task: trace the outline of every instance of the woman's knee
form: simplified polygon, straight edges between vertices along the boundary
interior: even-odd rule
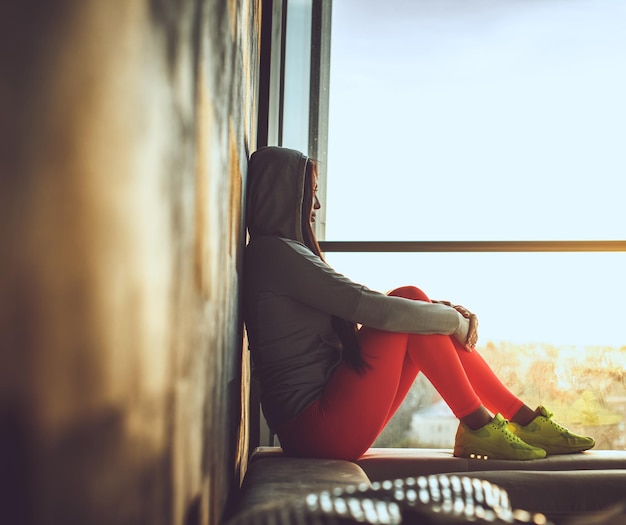
[[[420,289],[414,286],[403,286],[393,290],[388,293],[388,295],[393,296],[401,297],[414,300],[430,301],[429,297]]]

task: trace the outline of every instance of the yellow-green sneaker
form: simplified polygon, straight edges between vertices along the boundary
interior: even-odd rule
[[[575,453],[590,449],[596,444],[594,438],[577,435],[553,420],[553,414],[543,406],[539,406],[536,410],[537,416],[528,424],[524,426],[511,422],[510,425],[512,431],[525,442],[544,449],[548,455]]]
[[[496,414],[492,421],[478,430],[472,430],[464,424],[460,422],[456,435],[453,455],[457,457],[465,457],[475,459],[527,460],[545,458],[546,452],[542,449],[528,444],[510,431],[507,421],[500,414]]]

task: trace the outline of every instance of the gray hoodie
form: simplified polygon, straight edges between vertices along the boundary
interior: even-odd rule
[[[448,334],[464,342],[468,329],[468,321],[452,308],[444,305],[393,297],[370,290],[336,272],[304,245],[301,224],[307,157],[298,151],[268,146],[252,154],[249,162],[246,219],[250,240],[245,252],[244,298],[244,315],[252,359],[260,381],[262,407],[270,427],[275,429],[321,397],[325,386],[333,370],[341,360],[341,344],[331,325],[333,315],[367,326],[389,331],[428,334]]]

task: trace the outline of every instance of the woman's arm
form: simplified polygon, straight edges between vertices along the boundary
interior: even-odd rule
[[[264,246],[256,245],[262,255],[258,252],[255,258],[255,271],[262,272],[273,292],[294,298],[314,308],[364,325],[383,330],[398,332],[453,335],[462,344],[467,345],[470,321],[451,306],[423,301],[418,301],[382,294],[352,281],[335,271],[302,245],[293,241],[277,238],[265,238],[262,242]]]
[[[356,321],[368,326],[389,331],[428,334],[438,334],[453,335],[459,342],[467,347],[471,347],[470,328],[471,318],[466,318],[454,308],[445,304],[414,300],[385,295],[365,289],[362,293],[355,313]]]

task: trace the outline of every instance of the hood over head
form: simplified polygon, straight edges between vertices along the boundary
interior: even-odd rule
[[[251,235],[272,235],[303,242],[302,226],[301,222],[304,192],[305,175],[308,157],[298,151],[280,147],[264,147],[253,153],[248,163],[246,205],[246,225]]]

